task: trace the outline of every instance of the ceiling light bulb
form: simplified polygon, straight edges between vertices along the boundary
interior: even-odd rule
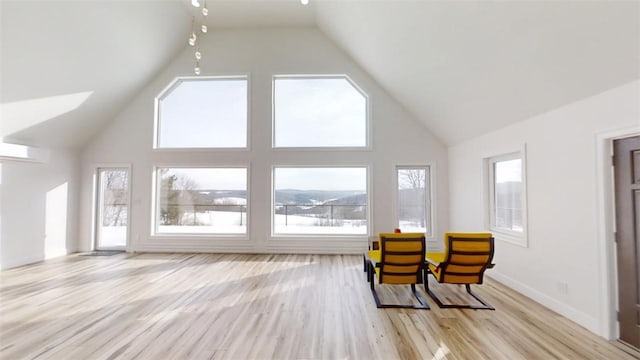
[[[205,24],[201,25],[201,29],[202,33],[207,33],[208,29],[207,25],[203,25]]]
[[[196,42],[197,38],[196,34],[194,33],[196,32],[192,32],[192,33],[189,39],[189,45],[194,46]]]
[[[194,70],[195,75],[200,75],[201,71],[199,67],[195,67]]]
[[[200,7],[200,4],[198,0],[192,0],[191,3],[194,7]]]
[[[205,6],[204,8],[203,6],[202,11],[203,16],[207,16],[208,14],[208,10]]]
[[[309,4],[309,0],[301,0],[301,4],[303,5],[307,5]]]
[[[195,54],[195,58],[198,60],[202,59],[201,58],[201,53],[200,51],[196,51]]]

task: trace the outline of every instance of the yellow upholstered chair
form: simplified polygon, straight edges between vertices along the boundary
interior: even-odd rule
[[[370,284],[372,294],[378,308],[404,308],[429,309],[428,304],[416,290],[416,285],[422,282],[425,253],[425,237],[423,233],[382,233],[379,237],[379,250],[370,250],[366,255],[365,261],[367,273],[367,279]],[[382,304],[375,289],[375,280],[376,276],[380,284],[410,285],[412,291],[420,305]]]
[[[494,239],[491,233],[450,233],[444,234],[444,253],[426,253],[425,281],[425,289],[432,299],[442,308],[456,308],[487,309],[494,310],[494,308],[471,291],[470,284],[482,284],[485,270],[494,266],[492,262],[494,251]],[[429,289],[428,280],[428,274],[432,274],[438,283],[464,284],[467,292],[483,305],[446,305]]]

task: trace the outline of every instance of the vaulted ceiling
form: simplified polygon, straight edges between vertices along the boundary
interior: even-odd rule
[[[557,1],[475,2],[386,0],[373,1],[312,0],[310,5],[302,6],[298,0],[209,0],[211,31],[220,28],[317,27],[346,52],[432,132],[450,145],[508,125],[640,78],[640,1],[582,2]],[[0,2],[0,90],[2,137],[29,145],[79,147],[91,139],[139,91],[183,49],[193,10],[186,0],[160,1],[4,1]]]

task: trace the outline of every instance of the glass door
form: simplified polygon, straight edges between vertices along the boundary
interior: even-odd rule
[[[110,250],[125,249],[127,244],[128,237],[129,203],[129,168],[117,167],[119,168],[99,168],[97,172],[97,192],[96,211],[95,248],[98,250]]]

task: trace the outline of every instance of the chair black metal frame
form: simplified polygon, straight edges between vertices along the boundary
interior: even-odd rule
[[[401,234],[405,236],[396,238],[389,236],[382,235],[380,246],[381,256],[379,262],[369,258],[365,260],[365,266],[367,273],[367,280],[370,284],[370,288],[376,304],[377,308],[400,308],[423,309],[430,309],[429,305],[416,289],[416,285],[423,281],[423,272],[425,253],[425,240],[424,236],[411,238],[406,236],[408,234]],[[420,305],[390,304],[383,304],[380,299],[375,288],[375,284],[376,268],[378,268],[378,276],[380,285],[385,283],[385,276],[392,277],[394,276],[411,278],[415,276],[413,283],[396,283],[392,282],[388,284],[409,284],[412,292]],[[388,250],[389,244],[397,245],[402,242],[420,242],[420,250]],[[415,259],[407,262],[398,260],[404,257],[414,257]],[[389,262],[389,258],[397,259]]]
[[[440,308],[456,308],[481,310],[479,309],[495,310],[495,308],[471,291],[471,283],[449,282],[446,279],[447,275],[463,277],[478,277],[476,284],[482,284],[485,270],[494,266],[491,262],[494,254],[494,238],[468,238],[452,236],[448,236],[446,241],[448,241],[448,253],[446,256],[445,261],[436,265],[442,273],[439,278],[430,270],[428,258],[424,267],[424,284],[425,290],[432,299],[437,303]],[[428,274],[432,274],[439,283],[443,283],[465,285],[466,292],[483,305],[463,304],[444,304],[429,287],[429,283]],[[455,241],[485,242],[489,241],[489,251],[463,251],[453,250]],[[451,255],[474,256],[488,256],[487,261],[479,262],[475,263],[471,262],[450,262]],[[480,271],[474,272],[454,272],[447,269],[450,265],[461,267],[476,267],[481,266]]]

